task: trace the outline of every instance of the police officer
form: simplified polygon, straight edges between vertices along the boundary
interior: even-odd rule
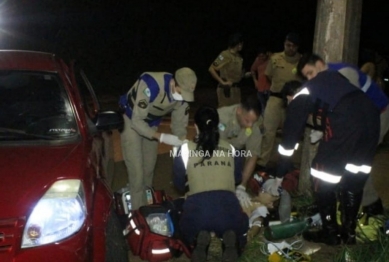
[[[283,52],[275,53],[271,58],[266,69],[265,74],[271,82],[270,95],[264,114],[264,134],[261,153],[258,164],[261,169],[264,169],[269,162],[275,141],[277,129],[281,127],[284,120],[285,111],[281,91],[286,82],[300,79],[297,73],[296,67],[301,55],[297,52],[300,42],[299,35],[295,33],[289,33],[285,39]]]
[[[223,238],[224,251],[223,252],[222,261],[237,261],[239,253],[246,243],[246,235],[248,228],[248,218],[241,208],[239,202],[234,193],[236,182],[239,178],[241,171],[237,162],[239,158],[235,157],[235,148],[219,136],[218,130],[219,118],[216,108],[204,106],[198,109],[194,117],[197,135],[194,140],[183,144],[179,149],[174,161],[174,183],[177,188],[187,193],[180,222],[180,228],[184,238],[188,244],[195,247],[191,257],[191,261],[204,262],[207,256],[206,251],[211,239],[210,232],[214,232],[219,238]],[[236,249],[238,243],[239,250]]]
[[[323,130],[324,134],[316,155],[311,164],[311,174],[314,179],[314,190],[317,203],[319,207],[322,223],[322,230],[317,233],[307,231],[304,235],[305,239],[337,246],[342,239],[345,244],[352,244],[356,242],[355,236],[356,218],[361,201],[364,185],[369,175],[379,136],[379,110],[367,96],[353,85],[342,75],[338,72],[333,70],[326,70],[319,73],[313,78],[305,83],[302,89],[294,97],[288,106],[282,141],[278,148],[278,152],[281,156],[277,169],[277,177],[271,188],[272,194],[276,194],[284,176],[290,164],[290,159],[303,132],[310,113],[322,123],[314,128]],[[337,190],[339,192],[340,198],[342,227],[339,232],[336,216]],[[314,120],[314,123],[320,123]]]
[[[243,66],[243,59],[239,53],[242,49],[243,45],[243,40],[241,34],[236,33],[230,36],[227,50],[222,51],[219,55],[214,61],[209,68],[209,71],[212,76],[218,83],[217,89],[218,107],[233,105],[241,102],[241,92],[239,87],[239,83],[244,75]],[[247,76],[251,75],[250,72]]]
[[[189,113],[189,106],[187,102],[194,102],[194,92],[197,80],[195,72],[189,68],[184,67],[177,70],[174,75],[166,72],[144,72],[126,94],[120,97],[119,105],[124,111],[124,129],[121,133],[121,143],[123,155],[128,174],[131,199],[132,209],[137,209],[141,206],[146,204],[145,187],[151,187],[152,183],[155,164],[156,165],[158,141],[169,145],[178,146],[182,144],[182,140],[186,138]],[[156,132],[163,117],[171,112],[171,128],[174,135]]]
[[[243,207],[247,207],[251,202],[249,197],[245,190],[246,190],[246,185],[252,174],[255,169],[256,162],[260,152],[262,137],[259,127],[262,120],[260,108],[260,103],[256,97],[250,96],[243,102],[235,105],[218,108],[220,122],[218,126],[221,139],[224,139],[233,145],[237,150],[237,156],[245,160],[242,173],[242,180],[240,184],[237,188],[236,193]]]

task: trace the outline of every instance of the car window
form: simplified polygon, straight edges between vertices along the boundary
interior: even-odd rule
[[[76,75],[76,81],[83,101],[83,106],[86,112],[87,116],[91,121],[95,120],[96,115],[100,108],[95,94],[91,84],[88,79],[85,73],[80,69],[76,68],[75,77]]]
[[[69,100],[67,93],[57,74],[44,72],[16,71],[0,71],[0,141],[31,140],[47,139],[48,140],[69,139],[79,136],[78,127]]]

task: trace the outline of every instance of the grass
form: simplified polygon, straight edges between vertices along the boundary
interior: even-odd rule
[[[311,261],[354,262],[384,262],[389,261],[389,235],[386,235],[382,227],[389,218],[389,212],[388,215],[379,215],[368,219],[368,224],[364,225],[358,224],[357,234],[358,244],[350,246],[343,245],[334,247],[323,245],[321,250],[311,255]],[[250,241],[247,245],[244,252],[238,262],[250,262],[254,261],[261,262],[269,262],[269,255],[263,253],[265,240],[262,233],[260,233]],[[304,196],[295,196],[292,201],[294,207],[302,217],[308,214],[306,207],[311,205],[314,201],[312,199]],[[364,222],[362,217],[360,223]],[[282,260],[285,261],[294,261],[292,260]]]

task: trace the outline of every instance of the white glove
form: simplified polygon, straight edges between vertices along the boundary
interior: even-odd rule
[[[252,205],[251,200],[248,194],[247,195],[246,189],[243,185],[239,185],[236,189],[236,195],[242,207],[248,208],[248,207]]]
[[[177,137],[177,136],[169,134],[163,133],[161,133],[159,142],[174,146],[181,146],[183,143],[184,142]]]
[[[264,183],[263,188],[264,191],[274,196],[279,196],[282,189],[281,185],[283,180],[283,178],[277,178],[275,179],[269,179]]]
[[[320,140],[323,136],[323,132],[321,131],[315,130],[311,130],[310,139],[311,143],[314,144]]]

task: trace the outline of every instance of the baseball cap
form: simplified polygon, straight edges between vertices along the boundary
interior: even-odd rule
[[[296,45],[299,45],[300,43],[300,38],[298,34],[293,32],[289,32],[291,33],[288,33],[285,40],[287,40],[291,42]]]
[[[175,77],[174,77],[179,87],[181,87],[181,94],[184,100],[190,102],[194,101],[194,92],[197,81],[197,78],[195,72],[191,69],[187,67],[185,67],[178,69],[175,73]]]

